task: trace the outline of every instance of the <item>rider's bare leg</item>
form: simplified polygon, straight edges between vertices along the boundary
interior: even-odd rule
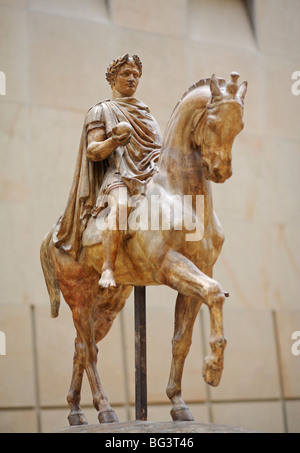
[[[104,262],[102,268],[102,272],[101,277],[99,281],[99,286],[104,288],[115,287],[117,286],[115,280],[114,274],[115,268],[115,263],[117,255],[118,249],[122,243],[122,239],[123,233],[117,230],[105,230],[102,237],[103,239],[103,246]]]
[[[103,288],[113,288],[117,286],[114,275],[115,269],[115,264],[118,250],[122,243],[127,224],[127,219],[128,215],[127,208],[127,188],[114,189],[108,194],[113,197],[114,201],[111,206],[111,210],[108,216],[108,225],[112,226],[102,232],[102,239],[104,260],[103,264],[101,277],[99,280],[99,286]]]

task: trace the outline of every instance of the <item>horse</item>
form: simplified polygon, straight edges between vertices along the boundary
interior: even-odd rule
[[[194,323],[202,303],[208,307],[210,318],[210,355],[204,358],[203,377],[206,383],[217,387],[222,374],[226,341],[223,326],[223,305],[227,294],[213,277],[213,268],[221,251],[224,240],[222,228],[213,208],[211,182],[224,183],[232,174],[232,147],[235,137],[243,128],[244,99],[247,89],[247,82],[237,83],[239,74],[232,72],[230,81],[214,77],[202,79],[187,90],[175,107],[166,128],[158,164],[158,170],[147,184],[143,199],[147,201],[156,196],[159,201],[160,215],[172,205],[177,214],[169,223],[169,228],[148,228],[135,228],[123,243],[118,252],[115,271],[117,287],[108,289],[100,289],[98,283],[103,261],[101,240],[89,243],[89,223],[84,234],[79,258],[75,260],[69,254],[55,246],[52,239],[53,229],[45,236],[41,246],[41,263],[51,303],[51,317],[59,316],[60,292],[71,309],[76,333],[72,380],[67,398],[70,409],[68,417],[70,425],[87,424],[86,419],[80,406],[80,397],[83,374],[87,373],[93,399],[100,423],[118,422],[117,415],[111,407],[102,387],[97,368],[97,345],[108,333],[117,315],[124,306],[134,286],[166,285],[177,291],[171,367],[166,392],[172,405],[171,416],[174,421],[190,421],[194,419],[181,394],[181,383],[185,360],[189,351]],[[201,229],[190,239],[191,226],[185,226],[181,207],[176,205],[185,197],[189,197],[190,214]],[[140,203],[140,213],[149,208],[149,203]],[[202,200],[202,210],[197,209],[196,202],[199,195]]]

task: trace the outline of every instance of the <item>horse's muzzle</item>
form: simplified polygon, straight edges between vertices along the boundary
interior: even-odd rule
[[[231,167],[225,171],[221,171],[218,167],[214,167],[210,173],[210,178],[213,182],[218,183],[224,183],[227,179],[231,177],[232,173]]]

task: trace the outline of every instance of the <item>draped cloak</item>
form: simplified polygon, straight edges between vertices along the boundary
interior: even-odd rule
[[[76,164],[75,171],[68,201],[64,212],[54,227],[53,240],[55,246],[62,249],[77,260],[80,251],[82,234],[93,211],[97,210],[97,200],[101,194],[108,193],[112,188],[126,185],[130,195],[144,193],[145,185],[157,170],[156,163],[159,157],[162,141],[158,124],[145,104],[132,97],[127,97],[100,102],[92,107],[87,113],[84,124]],[[104,128],[107,139],[111,136],[113,127],[123,121],[129,122],[133,129],[131,141],[127,146],[120,146],[107,158],[98,162],[92,162],[87,159],[86,152],[88,144],[88,132],[95,128]]]

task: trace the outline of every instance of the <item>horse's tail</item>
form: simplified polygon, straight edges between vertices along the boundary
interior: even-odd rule
[[[41,265],[42,267],[45,280],[50,299],[51,307],[51,317],[55,318],[59,315],[60,299],[60,291],[59,284],[57,278],[51,259],[49,252],[49,247],[52,236],[53,230],[51,229],[44,238],[41,245],[40,254]]]

